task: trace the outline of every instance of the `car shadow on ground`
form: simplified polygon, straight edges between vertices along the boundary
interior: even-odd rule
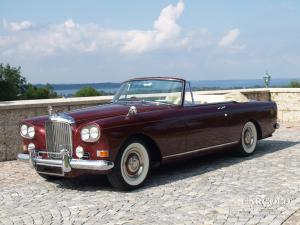
[[[198,176],[205,173],[222,168],[223,168],[262,156],[284,150],[300,143],[299,142],[272,140],[261,140],[258,144],[255,154],[248,157],[241,157],[233,156],[232,149],[226,149],[210,154],[189,159],[174,163],[161,166],[152,170],[143,187],[133,191],[134,192],[139,192],[145,189],[162,185],[189,178],[194,176]],[[85,175],[80,177],[50,181],[56,183],[58,188],[74,189],[78,191],[97,191],[101,190],[106,191],[115,191],[109,183],[105,175]]]

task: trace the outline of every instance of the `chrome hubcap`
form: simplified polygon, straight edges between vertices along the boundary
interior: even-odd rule
[[[242,134],[242,143],[243,149],[246,153],[250,154],[253,153],[256,147],[257,139],[257,133],[255,125],[251,122],[247,122],[249,123],[246,123],[243,129]]]
[[[125,161],[123,165],[123,171],[124,171],[126,176],[131,178],[135,178],[139,176],[140,176],[143,171],[144,165],[144,160],[142,156],[139,152],[138,149],[133,148],[129,150],[125,157]]]
[[[250,145],[252,145],[254,141],[254,136],[252,131],[251,128],[247,128],[245,131],[244,136],[244,143],[249,146]]]
[[[125,182],[130,185],[138,185],[142,183],[145,179],[148,173],[149,169],[149,158],[147,150],[141,143],[138,143],[134,142],[129,145],[124,151],[121,160],[121,170],[122,176]]]
[[[128,157],[126,163],[126,169],[128,173],[128,174],[133,175],[137,173],[140,167],[140,161],[139,157],[135,153],[131,153]]]

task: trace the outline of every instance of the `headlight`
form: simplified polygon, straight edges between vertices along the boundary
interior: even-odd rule
[[[28,132],[28,126],[26,125],[22,125],[21,127],[21,131],[20,131],[22,136],[26,136]]]
[[[90,133],[89,129],[85,128],[81,130],[81,138],[83,141],[87,141],[90,137]]]
[[[20,132],[21,136],[25,138],[30,139],[34,138],[35,134],[35,130],[34,127],[29,125],[23,124],[20,128]]]
[[[83,127],[81,130],[81,139],[86,142],[95,142],[99,140],[100,136],[100,130],[98,126],[96,125],[90,125]]]
[[[99,131],[98,127],[92,127],[90,130],[90,137],[94,139],[97,139],[99,136]]]
[[[30,138],[33,138],[35,135],[35,131],[34,127],[30,127],[32,126],[28,127],[27,134]]]

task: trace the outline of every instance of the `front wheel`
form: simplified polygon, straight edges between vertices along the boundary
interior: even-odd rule
[[[146,144],[140,140],[133,140],[123,148],[119,154],[116,161],[115,167],[113,168],[111,173],[107,175],[110,182],[115,188],[122,190],[131,190],[142,186],[148,174],[150,165],[150,160],[148,150]]]
[[[244,126],[241,135],[241,137],[239,145],[236,150],[238,154],[239,155],[244,156],[248,156],[253,154],[256,148],[257,142],[257,130],[255,124],[252,122],[247,122]]]

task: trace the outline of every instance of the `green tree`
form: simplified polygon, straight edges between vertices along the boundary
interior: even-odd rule
[[[102,92],[100,92],[93,88],[89,86],[85,87],[84,87],[77,91],[74,95],[76,97],[83,97],[94,96],[98,96],[102,95]]]
[[[59,97],[57,93],[53,91],[53,87],[49,84],[43,87],[37,87],[31,84],[28,84],[25,91],[22,96],[22,99],[42,99],[55,98]]]
[[[7,64],[6,65],[0,64],[0,101],[6,101],[24,99],[40,99],[55,98],[59,97],[57,93],[53,91],[53,87],[48,84],[44,87],[37,87],[31,84],[26,82],[26,78],[21,75],[21,67],[14,67]]]
[[[22,95],[24,91],[24,87],[26,84],[26,78],[22,76],[21,75],[21,67],[13,67],[8,64],[4,65],[0,63],[0,101],[6,101],[19,99],[21,95]]]
[[[290,88],[300,88],[300,82],[295,80],[294,80],[290,82],[288,86]]]

